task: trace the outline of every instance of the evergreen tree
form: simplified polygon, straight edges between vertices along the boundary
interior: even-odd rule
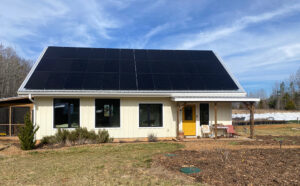
[[[22,127],[21,128],[18,136],[20,141],[22,151],[23,150],[30,150],[34,148],[35,146],[36,141],[35,138],[35,133],[38,131],[39,127],[36,127],[32,122],[30,118],[30,113],[27,113],[25,116],[25,125]]]

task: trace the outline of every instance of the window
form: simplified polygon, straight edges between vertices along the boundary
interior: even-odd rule
[[[162,121],[162,104],[140,104],[139,107],[139,127],[161,127],[163,126]]]
[[[209,123],[209,104],[200,104],[200,125],[208,125]]]
[[[193,120],[193,107],[191,106],[188,106],[184,107],[184,120]]]
[[[96,115],[96,127],[102,128],[109,127],[120,127],[120,100],[118,99],[96,99],[95,103],[96,107],[95,109]]]
[[[79,99],[54,99],[54,127],[57,128],[75,128],[79,127]]]

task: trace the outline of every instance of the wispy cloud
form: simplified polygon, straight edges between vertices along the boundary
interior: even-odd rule
[[[227,36],[234,33],[246,28],[248,26],[252,24],[258,23],[272,19],[273,19],[279,16],[283,16],[290,13],[295,11],[300,12],[300,4],[296,4],[298,5],[294,5],[286,7],[280,8],[274,11],[264,13],[259,15],[251,16],[246,16],[239,19],[235,21],[232,25],[228,26],[215,28],[212,30],[201,32],[187,36],[188,38],[180,43],[177,47],[179,49],[191,49],[195,48],[200,45],[206,44]]]

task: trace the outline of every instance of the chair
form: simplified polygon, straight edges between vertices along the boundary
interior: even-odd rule
[[[236,134],[234,129],[233,125],[227,125],[227,131],[228,137],[232,137]]]
[[[210,126],[208,125],[202,125],[201,127],[202,133],[204,137],[209,137],[209,134],[210,136],[212,132]]]

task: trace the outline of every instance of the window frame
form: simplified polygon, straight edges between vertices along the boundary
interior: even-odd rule
[[[121,129],[121,125],[122,127],[121,122],[121,99],[119,98],[95,98],[94,101],[94,129],[98,130],[101,129]],[[119,126],[117,127],[97,127],[96,124],[96,100],[119,100]]]
[[[144,129],[148,129],[155,128],[153,129],[160,128],[164,128],[164,104],[160,102],[141,102],[140,104],[139,102],[138,111],[138,128]],[[154,105],[161,105],[162,109],[161,109],[162,111],[161,116],[162,126],[158,126],[154,127],[148,126],[144,127],[140,126],[140,105],[145,105],[143,104]]]
[[[80,112],[81,114],[80,109],[81,111],[80,102],[80,98],[53,98],[53,128],[56,129],[74,129],[79,128],[81,127],[80,120]],[[78,110],[78,116],[79,114],[78,121],[78,127],[69,127],[70,124],[68,122],[68,126],[67,128],[61,127],[56,127],[55,122],[55,100],[60,100],[58,99],[71,100],[77,100],[79,101]]]

